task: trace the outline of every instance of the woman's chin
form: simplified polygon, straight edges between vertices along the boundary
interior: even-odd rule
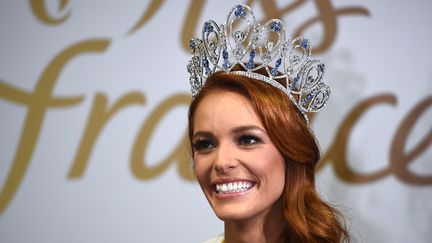
[[[214,212],[219,219],[223,221],[241,221],[251,217],[251,211],[242,209],[242,207],[237,207],[241,205],[224,205],[222,206],[214,206],[213,209]]]
[[[247,217],[241,214],[237,213],[233,213],[227,212],[219,213],[215,211],[216,216],[221,220],[226,222],[227,221],[241,221],[247,218]]]

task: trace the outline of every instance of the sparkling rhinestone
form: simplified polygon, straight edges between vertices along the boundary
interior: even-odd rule
[[[194,76],[190,77],[190,82],[192,89],[197,90],[199,90],[201,87],[200,83],[198,78]]]
[[[286,72],[289,76],[290,75],[293,73],[293,69],[291,66],[287,68]]]
[[[235,12],[236,13],[234,13],[236,17],[244,17],[246,14],[244,7],[245,6],[239,5],[238,4]]]
[[[211,72],[210,68],[206,67],[206,73],[205,71],[206,75],[210,75],[211,73]]]
[[[271,52],[272,51],[274,47],[274,43],[272,41],[268,41],[266,45],[266,48],[268,52]]]
[[[285,54],[288,50],[287,44],[285,43],[284,43],[281,50],[283,51],[281,52]]]
[[[223,66],[224,69],[228,69],[231,65],[227,59],[225,59],[222,66]]]
[[[236,31],[234,34],[234,38],[236,42],[237,43],[242,42],[244,38],[244,33],[241,31]]]
[[[300,78],[299,76],[296,76],[292,82],[290,83],[289,88],[291,89],[296,88],[296,85]]]
[[[246,65],[246,66],[248,69],[252,69],[254,66],[253,59],[252,61],[250,60]]]
[[[279,22],[275,22],[271,23],[271,30],[275,32],[279,32],[281,30],[281,26]]]
[[[293,55],[291,58],[291,61],[293,65],[299,64],[298,63],[300,59],[301,58],[297,55]]]
[[[238,59],[242,57],[244,53],[242,49],[238,48],[237,47],[234,51],[234,54],[236,57]]]
[[[200,65],[199,61],[199,57],[198,56],[194,56],[193,55],[192,60],[195,66],[199,66]]]
[[[259,39],[258,35],[254,35],[252,38],[252,43],[257,43]]]
[[[193,40],[192,39],[189,43],[189,48],[193,51],[196,47],[195,41]]]
[[[222,52],[223,58],[224,59],[228,59],[228,53],[226,49],[227,48],[223,49],[223,54]]]
[[[209,32],[213,31],[213,27],[210,22],[206,22],[204,25],[204,30],[205,32]]]
[[[282,60],[280,57],[276,62],[276,66],[279,67],[281,65],[282,61]]]
[[[202,62],[204,67],[208,67],[209,65],[209,63],[207,59],[203,59]]]
[[[303,37],[300,41],[300,46],[305,49],[308,48],[309,44],[309,43],[308,39],[304,38]]]
[[[212,52],[213,51],[216,49],[216,45],[214,41],[210,41],[212,42],[209,42],[209,48]]]
[[[194,71],[194,70],[193,66],[191,62],[189,62],[187,66],[187,70],[189,73],[193,73]]]
[[[255,50],[252,50],[250,53],[250,57],[252,60],[255,56]]]
[[[269,63],[271,61],[271,57],[267,54],[264,54],[262,57],[263,62],[265,63]]]

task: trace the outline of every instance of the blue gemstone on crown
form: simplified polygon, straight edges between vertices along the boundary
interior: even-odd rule
[[[227,61],[229,60],[224,60],[222,67],[225,69],[227,69],[231,66],[229,62]]]
[[[224,58],[222,66],[224,69],[228,69],[231,66],[228,59],[228,55],[227,48],[225,47],[222,52],[223,60]]]
[[[194,50],[196,47],[195,41],[193,40],[192,39],[189,43],[189,46],[190,50]]]
[[[278,69],[282,63],[282,59],[280,57],[276,62],[275,66],[272,70],[272,75],[275,76],[278,74],[278,70],[277,72]]]
[[[305,38],[302,38],[300,41],[300,45],[301,47],[306,49],[307,47],[308,49],[309,44],[309,40]]]
[[[308,94],[306,97],[301,100],[301,102],[300,102],[302,106],[305,106],[313,97],[313,95],[312,94]]]
[[[205,68],[206,72],[206,75],[210,75],[211,73],[211,69],[209,67],[209,62],[206,58],[202,60],[202,63]]]
[[[246,15],[246,13],[243,5],[237,5],[236,10],[234,13],[236,17],[240,18],[241,17],[245,17]]]
[[[280,67],[279,66],[281,65],[282,61],[282,60],[283,59],[279,58],[276,63],[276,66]]]
[[[298,76],[297,75],[291,83],[290,82],[289,89],[292,90],[293,89],[299,80],[301,78]]]
[[[213,27],[210,22],[205,22],[204,27],[204,31],[208,33],[208,32],[212,32],[213,31]]]
[[[319,64],[318,67],[318,69],[320,72],[324,72],[324,69],[325,65],[323,64]]]
[[[275,32],[279,32],[281,29],[281,24],[278,22],[273,22],[271,25],[271,30]]]
[[[209,65],[209,63],[207,59],[203,59],[202,62],[204,67],[208,67]]]
[[[247,62],[246,66],[248,69],[252,69],[254,66],[254,60],[255,54],[255,50],[252,50],[250,53],[250,55],[248,63]]]
[[[224,48],[223,51],[223,59],[228,59],[228,53],[226,48]]]

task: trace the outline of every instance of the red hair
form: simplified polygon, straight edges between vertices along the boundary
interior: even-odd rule
[[[314,135],[303,116],[286,94],[270,85],[247,77],[223,72],[216,72],[206,79],[205,85],[190,105],[188,118],[189,124],[189,139],[193,134],[193,118],[197,107],[201,100],[211,92],[224,90],[237,93],[248,99],[262,123],[272,141],[284,158],[286,165],[286,172],[284,192],[281,199],[284,217],[287,224],[284,234],[285,242],[334,242],[349,241],[349,235],[343,223],[343,219],[338,212],[319,197],[315,187],[315,167],[320,158],[320,151]]]

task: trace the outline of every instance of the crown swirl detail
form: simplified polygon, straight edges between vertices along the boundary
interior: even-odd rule
[[[320,60],[310,59],[311,47],[309,40],[301,36],[291,40],[286,37],[285,27],[282,21],[278,19],[272,19],[263,24],[258,23],[250,7],[241,3],[233,7],[228,14],[226,25],[218,25],[212,20],[205,22],[202,29],[202,39],[196,38],[191,40],[189,45],[192,56],[188,63],[187,68],[190,75],[190,80],[192,96],[196,96],[204,85],[208,76],[217,71],[240,75],[265,82],[277,88],[285,93],[307,119],[307,112],[317,112],[326,105],[330,94],[330,87],[322,81],[325,70],[325,64]],[[237,65],[241,65],[245,71],[234,71],[230,70]],[[287,88],[280,84],[276,79],[286,79]],[[267,76],[254,72],[263,68],[266,70]]]

